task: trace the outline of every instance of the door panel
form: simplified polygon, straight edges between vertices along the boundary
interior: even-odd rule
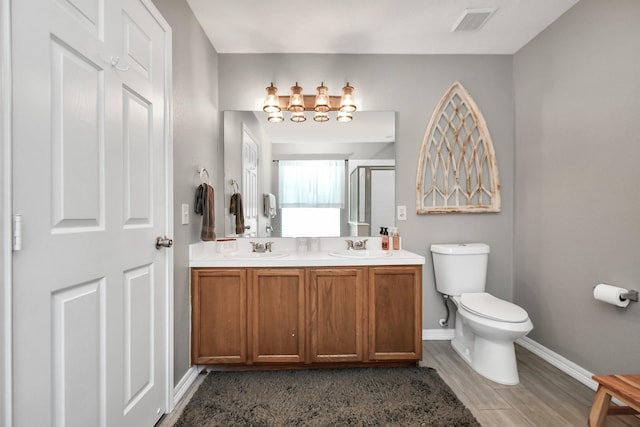
[[[152,154],[153,142],[151,133],[153,120],[152,103],[132,92],[130,88],[123,87],[123,133],[124,155],[124,189],[125,193],[124,202],[124,224],[125,228],[140,226],[151,226],[153,201],[152,182],[152,168],[154,158]]]
[[[125,14],[123,27],[124,31],[125,52],[131,63],[138,68],[138,71],[142,73],[145,77],[149,78],[152,65],[151,49],[152,45],[152,41],[144,32],[142,28],[128,16]]]
[[[51,142],[52,224],[56,233],[74,232],[81,228],[93,228],[104,225],[104,191],[103,178],[104,164],[104,116],[103,112],[104,100],[104,72],[96,63],[55,39],[51,43],[51,120],[52,124]]]
[[[59,289],[52,296],[52,363],[54,375],[53,406],[53,421],[55,426],[100,426],[102,395],[100,386],[102,382],[101,374],[104,370],[105,358],[103,340],[105,336],[105,318],[104,299],[105,279],[99,279]]]
[[[124,297],[125,314],[124,325],[125,353],[124,386],[125,414],[129,412],[135,403],[153,386],[154,378],[154,336],[153,332],[156,328],[154,314],[154,301],[153,268],[151,264],[125,272],[124,283],[125,288]]]
[[[96,38],[102,39],[104,19],[103,9],[101,0],[68,0],[64,1],[59,1],[59,7],[64,9],[72,16],[76,19],[78,23],[82,26],[92,35]]]

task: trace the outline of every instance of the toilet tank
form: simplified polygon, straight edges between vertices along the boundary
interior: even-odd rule
[[[438,292],[448,295],[460,295],[464,293],[481,292],[485,291],[488,256],[490,249],[488,245],[481,243],[469,243],[465,244],[433,244],[430,249],[432,253],[435,277],[436,288]]]

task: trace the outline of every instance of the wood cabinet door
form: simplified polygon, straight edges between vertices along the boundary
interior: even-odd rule
[[[247,362],[247,332],[246,315],[247,300],[246,269],[197,269],[193,268],[191,275],[192,324],[192,364],[203,364],[242,363]]]
[[[251,361],[255,363],[291,363],[304,362],[305,352],[305,314],[304,269],[290,268],[249,268],[249,328]]]
[[[392,267],[370,267],[368,284],[369,320],[368,352],[370,360],[420,360],[422,356],[421,333],[421,281],[422,266],[394,266]]]
[[[309,270],[308,279],[310,354],[310,362],[358,362],[363,361],[363,333],[364,323],[363,314],[364,304],[363,295],[366,268],[315,268]]]

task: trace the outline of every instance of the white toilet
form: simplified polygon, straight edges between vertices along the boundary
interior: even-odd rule
[[[519,379],[513,342],[532,330],[533,326],[526,311],[517,305],[497,298],[485,292],[487,264],[490,250],[489,245],[478,243],[470,244],[437,244],[431,245],[437,291],[452,298],[457,308],[454,337],[452,347],[476,372],[497,383],[511,385],[519,383]]]

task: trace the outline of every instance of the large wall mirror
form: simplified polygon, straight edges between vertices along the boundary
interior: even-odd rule
[[[225,111],[223,119],[225,188],[224,193],[225,212],[224,225],[225,236],[280,237],[378,236],[381,227],[393,228],[395,203],[395,112],[355,112],[352,121],[345,123],[337,122],[334,117],[327,123],[314,122],[312,113],[308,113],[307,120],[301,123],[294,123],[288,120],[280,123],[268,123],[266,113],[247,111]]]

